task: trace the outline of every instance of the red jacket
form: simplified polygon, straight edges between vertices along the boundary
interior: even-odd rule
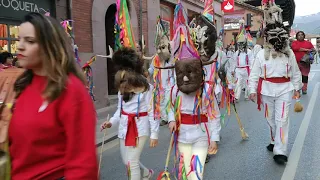
[[[305,40],[303,41],[297,41],[297,40],[293,42],[292,43],[291,47],[295,55],[297,62],[301,62],[300,61],[305,54],[306,54],[306,52],[300,51],[298,50],[301,48],[309,49],[313,49],[314,48],[311,42]]]
[[[93,103],[85,87],[80,80],[73,75],[70,75],[65,89],[62,94],[45,108],[42,108],[44,103],[41,94],[45,87],[46,83],[45,77],[35,75],[32,81],[17,99],[10,124],[9,131],[10,154],[12,159],[12,180],[52,180],[64,177],[68,180],[98,180],[97,167],[97,162],[95,140],[95,133],[96,117]]]

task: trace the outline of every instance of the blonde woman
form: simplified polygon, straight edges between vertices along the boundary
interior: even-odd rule
[[[75,180],[86,179],[91,180],[98,179],[97,170],[97,163],[95,141],[95,131],[96,119],[94,106],[88,93],[85,86],[85,80],[81,71],[76,65],[71,44],[65,32],[58,22],[51,18],[37,13],[30,13],[21,24],[19,34],[18,56],[19,65],[26,70],[16,81],[14,87],[16,94],[16,99],[10,124],[9,131],[9,148],[11,159],[11,180],[34,179],[62,179]]]

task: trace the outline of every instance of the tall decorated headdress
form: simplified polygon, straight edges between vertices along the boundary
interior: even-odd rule
[[[171,56],[171,51],[170,40],[169,38],[167,29],[166,29],[160,16],[159,16],[157,21],[156,28],[156,34],[154,42],[155,47],[157,52],[157,56],[155,56],[155,60],[158,61],[155,65],[156,65],[157,67],[160,62],[169,61],[169,60]]]
[[[190,29],[187,23],[188,19],[186,12],[181,2],[179,1],[175,8],[174,15],[174,36],[172,40],[172,57],[175,63],[173,66],[161,67],[155,67],[161,69],[168,69],[175,68],[177,76],[177,84],[180,91],[188,94],[189,93],[194,92],[199,89],[202,83],[203,79],[203,75],[202,66],[207,65],[213,63],[213,59],[212,61],[203,62],[200,60],[200,56],[198,51],[194,43],[191,38]],[[192,87],[185,88],[183,85],[184,80],[179,75],[184,73],[186,70],[190,70],[195,74],[197,74],[197,79],[192,82]],[[207,18],[202,15],[202,17],[206,23],[211,22]]]
[[[136,46],[134,35],[132,28],[127,1],[125,0],[117,0],[116,3],[116,7],[117,9],[115,17],[116,18],[115,27],[115,50],[117,50],[122,47],[126,47],[135,48]]]
[[[238,44],[239,43],[245,43],[247,42],[246,38],[245,23],[245,22],[242,18],[239,22],[240,25],[239,32],[236,38]]]
[[[264,7],[264,20],[265,26],[264,24],[265,29],[264,30],[265,42],[264,46],[265,52],[265,59],[269,59],[270,55],[271,54],[273,58],[284,55],[289,56],[291,52],[289,45],[289,34],[287,29],[284,25],[283,22],[282,13],[282,9],[276,5],[274,0],[262,0],[262,4]]]
[[[201,26],[201,28],[199,34],[199,40],[201,44],[201,46],[199,49],[201,56],[207,56],[210,60],[210,58],[216,51],[216,45],[222,43],[219,43],[217,35],[218,35],[217,32],[216,28],[214,24],[214,7],[213,5],[214,1],[212,0],[206,0],[204,10],[200,16],[200,20],[199,22]],[[217,43],[212,43],[215,42]]]
[[[115,86],[119,91],[122,97],[125,102],[129,101],[134,94],[145,92],[149,89],[149,84],[147,80],[144,75],[143,65],[144,63],[141,57],[136,50],[136,46],[130,20],[128,5],[126,0],[117,0],[116,3],[117,10],[116,14],[115,33],[115,53],[113,54],[112,61],[117,65],[119,69],[115,76]]]
[[[158,16],[156,27],[156,34],[154,43],[156,47],[157,46],[161,43],[160,42],[162,37],[164,36],[168,36],[168,34],[167,29],[166,29],[160,16]]]
[[[193,58],[197,59],[200,57],[198,52],[193,42],[189,31],[189,27],[187,23],[188,19],[186,12],[182,5],[183,4],[179,1],[175,8],[174,13],[174,29],[175,31],[173,39],[173,54],[175,61],[178,60],[189,58]]]

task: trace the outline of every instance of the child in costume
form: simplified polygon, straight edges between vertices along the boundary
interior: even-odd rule
[[[118,124],[119,124],[118,136],[120,140],[120,149],[123,162],[128,167],[131,179],[132,180],[150,179],[153,174],[153,170],[147,168],[140,162],[140,158],[144,145],[148,139],[148,135],[150,134],[150,147],[154,147],[158,144],[159,121],[154,119],[152,101],[152,92],[153,88],[152,85],[148,84],[147,78],[143,74],[143,61],[133,48],[122,48],[114,53],[112,60],[116,63],[120,65],[120,69],[115,76],[115,81],[116,85],[119,90],[118,97],[119,99],[118,104],[118,108],[114,115],[109,122],[103,123],[102,128],[109,128]]]
[[[240,20],[240,30],[238,37],[237,36],[238,49],[234,55],[232,63],[233,63],[233,67],[235,68],[235,75],[237,80],[235,90],[235,99],[238,100],[240,99],[240,94],[241,96],[242,89],[245,89],[245,97],[247,100],[248,96],[248,89],[247,87],[248,83],[248,79],[250,72],[250,67],[252,64],[253,60],[253,56],[251,51],[247,46],[247,39],[245,33],[246,33],[244,27],[244,20]]]
[[[281,9],[272,1],[264,0],[265,10],[265,20],[266,24],[265,33],[265,41],[264,48],[258,53],[249,78],[249,85],[250,99],[255,100],[257,96],[258,109],[261,110],[261,104],[265,110],[265,116],[269,125],[271,134],[271,142],[267,147],[268,150],[274,153],[274,159],[276,163],[283,164],[287,162],[287,150],[289,126],[289,110],[293,96],[299,99],[300,95],[299,91],[302,87],[302,83],[301,74],[294,55],[290,48],[288,39],[289,37],[287,29],[283,26],[282,21]]]
[[[202,62],[193,42],[192,42],[187,23],[186,13],[182,6],[181,2],[179,2],[175,9],[174,27],[175,31],[175,35],[173,39],[173,50],[176,61],[174,66],[170,67],[175,69],[177,85],[173,86],[169,95],[170,102],[172,106],[169,110],[168,116],[169,118],[169,127],[172,132],[175,132],[176,138],[175,144],[178,148],[180,154],[185,168],[185,172],[184,176],[189,180],[203,179],[203,173],[200,166],[204,167],[205,162],[208,152],[212,154],[217,152],[217,141],[219,141],[220,125],[220,114],[218,105],[214,95],[213,96],[214,86],[204,82],[203,66],[213,63],[213,60],[205,62]]]
[[[143,62],[141,55],[136,50],[135,43],[129,17],[124,15],[128,14],[127,1],[125,0],[117,0],[117,14],[116,18],[117,22],[116,32],[116,45],[119,49],[114,53],[112,59],[119,67],[119,69],[115,76],[115,85],[119,92],[118,95],[118,107],[113,117],[109,121],[103,123],[101,127],[103,129],[119,124],[118,136],[120,140],[120,150],[123,163],[127,166],[129,179],[134,180],[147,180],[152,178],[153,174],[153,170],[146,168],[140,161],[140,156],[149,135],[150,135],[150,147],[155,147],[158,143],[159,121],[154,119],[154,110],[152,102],[152,93],[153,87],[149,84],[147,79],[144,75]],[[130,24],[122,25],[125,23],[129,23]]]

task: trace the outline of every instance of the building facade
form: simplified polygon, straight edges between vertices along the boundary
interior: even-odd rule
[[[240,26],[239,21],[242,19],[246,20],[245,21],[245,25],[247,22],[247,14],[251,14],[252,15],[251,19],[251,23],[250,32],[253,38],[253,42],[255,43],[256,39],[256,34],[260,27],[261,27],[261,23],[263,19],[263,10],[257,7],[255,7],[251,5],[237,1],[235,1],[234,8],[234,12],[226,12],[223,19],[224,21],[224,47],[225,47],[230,44],[233,40],[236,40],[236,37],[238,34]],[[233,42],[236,43],[235,41]]]
[[[22,0],[8,0],[4,1],[0,1],[0,48],[9,52],[16,53],[18,26],[25,15],[30,12],[37,12],[41,13],[50,12],[51,15],[60,21],[67,19],[73,19],[73,29],[75,37],[75,44],[78,45],[80,58],[83,64],[90,59],[93,55],[105,55],[109,54],[108,46],[114,47],[114,25],[116,9],[116,0]],[[173,16],[174,10],[177,0],[127,0],[129,6],[131,22],[137,44],[143,34],[146,46],[145,50],[147,55],[152,55],[155,51],[154,43],[155,31],[155,25],[157,21],[157,17],[161,15],[172,37]],[[96,99],[95,105],[97,109],[105,107],[117,102],[117,92],[114,86],[114,75],[117,69],[110,59],[98,57],[92,66],[95,87],[94,92]],[[187,11],[190,21],[194,15],[203,11],[205,0],[183,0],[182,2]],[[220,8],[222,0],[215,0],[214,4],[215,14],[215,21],[218,31],[223,27],[223,13]]]
[[[25,15],[31,12],[36,12],[41,13],[50,12],[52,16],[61,19],[67,19],[67,4],[66,0],[59,0],[54,1],[50,0],[18,0],[20,1],[14,0],[7,0],[5,1],[0,1],[0,50],[7,51],[15,54],[17,48],[18,32],[19,31],[18,27]]]

